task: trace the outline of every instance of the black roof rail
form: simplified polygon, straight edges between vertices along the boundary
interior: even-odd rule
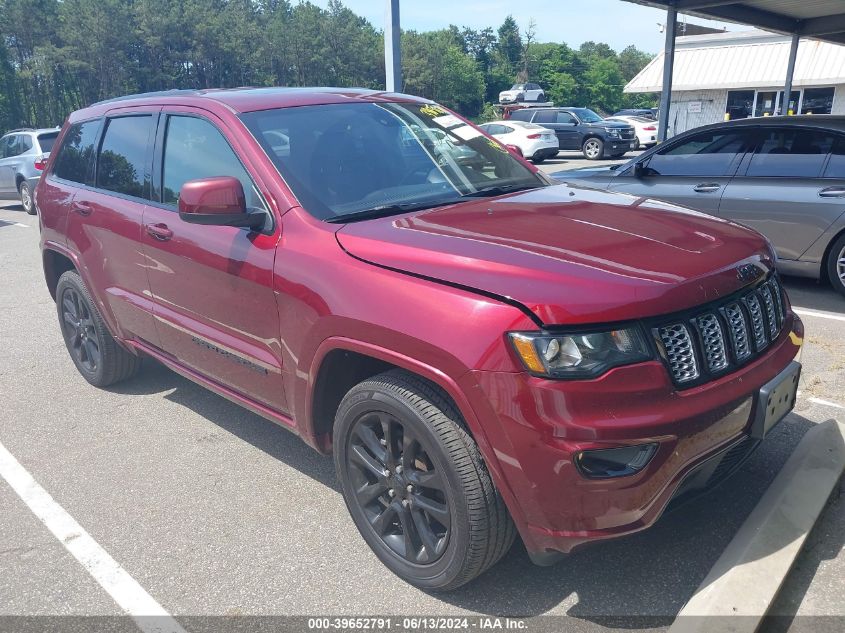
[[[156,91],[125,95],[99,101],[92,104],[88,107],[101,105],[128,100],[144,98],[189,95],[195,95],[200,94],[200,91],[195,89],[172,89],[168,90]]]
[[[11,129],[13,130],[9,130],[4,134],[6,134],[29,131],[35,131],[35,128],[29,127],[20,127],[22,128]]]

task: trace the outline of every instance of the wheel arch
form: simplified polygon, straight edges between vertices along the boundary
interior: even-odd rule
[[[843,228],[831,238],[826,246],[821,260],[820,271],[820,279],[830,284],[832,280],[829,277],[828,264],[828,260],[833,250],[834,244],[845,235],[845,228]]]
[[[27,180],[25,176],[19,172],[17,172],[15,178],[16,188],[19,192],[21,184]]]
[[[55,302],[56,296],[56,290],[59,278],[66,272],[72,270],[79,272],[79,268],[76,263],[68,253],[62,252],[52,248],[45,248],[42,253],[42,259],[45,278],[49,292]]]
[[[343,397],[353,386],[370,377],[391,369],[403,369],[427,381],[440,390],[455,406],[461,415],[469,433],[486,455],[486,440],[468,400],[464,397],[456,379],[440,369],[416,359],[377,345],[344,337],[334,337],[324,340],[315,353],[309,374],[306,397],[305,425],[302,431],[309,442],[323,452],[329,452],[331,448],[334,416]]]

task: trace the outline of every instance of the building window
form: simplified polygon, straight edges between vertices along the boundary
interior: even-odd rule
[[[753,105],[755,93],[753,90],[736,90],[727,92],[727,103],[725,112],[731,120],[741,119],[751,117],[753,110]]]
[[[790,102],[787,104],[784,103],[784,91],[780,91],[778,94],[778,113],[781,114],[792,115],[798,113],[800,98],[800,91],[792,91]]]
[[[801,114],[831,114],[835,89],[832,87],[824,88],[808,88],[804,90],[803,100],[801,110]]]

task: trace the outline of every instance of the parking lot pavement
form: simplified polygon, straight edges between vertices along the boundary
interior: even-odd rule
[[[160,605],[173,615],[427,615],[472,614],[525,616],[548,615],[568,616],[560,630],[598,630],[610,622],[614,627],[663,629],[691,595],[807,429],[828,418],[844,419],[845,322],[823,316],[804,316],[807,331],[802,392],[796,411],[778,426],[745,466],[722,487],[662,518],[652,529],[573,554],[556,567],[537,568],[518,544],[499,565],[472,584],[450,594],[428,594],[399,581],[371,554],[349,519],[334,476],[331,458],[319,456],[293,435],[147,360],[140,377],[103,391],[90,386],[77,374],[60,337],[54,305],[46,290],[40,266],[37,219],[8,204],[0,209],[0,389],[3,395],[0,429],[1,443],[37,481]],[[1,479],[0,482],[0,614],[115,614],[115,604]],[[840,581],[844,574],[841,481],[774,607],[784,613],[845,615]],[[796,307],[845,315],[845,301],[813,283],[789,279],[786,285]]]
[[[587,167],[597,167],[610,165],[624,163],[641,154],[643,151],[634,151],[626,153],[623,158],[619,159],[587,160],[580,151],[560,151],[556,157],[545,160],[542,164],[538,165],[539,169],[547,173],[552,173],[564,170],[575,169]]]

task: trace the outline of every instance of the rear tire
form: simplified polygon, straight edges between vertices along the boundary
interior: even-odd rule
[[[833,288],[845,297],[845,234],[843,234],[833,243],[826,262],[828,277]]]
[[[334,458],[346,505],[365,542],[391,571],[410,584],[428,590],[451,590],[469,582],[497,562],[511,547],[516,531],[501,497],[495,489],[476,444],[463,427],[460,414],[444,394],[428,382],[403,370],[390,370],[358,384],[345,395],[336,415],[334,429]]]
[[[538,165],[543,163],[546,159],[546,157],[533,157],[530,159],[533,164]]]
[[[59,279],[56,290],[56,305],[62,333],[69,353],[80,374],[91,384],[98,387],[104,387],[129,378],[138,372],[141,361],[139,357],[123,349],[110,334],[102,317],[77,271],[66,271]]]
[[[19,187],[19,192],[21,200],[21,204],[25,212],[30,215],[36,215],[36,210],[29,185],[26,181],[22,181]]]
[[[582,152],[585,158],[589,160],[600,160],[604,155],[604,143],[600,138],[592,137],[585,140],[582,146]]]

